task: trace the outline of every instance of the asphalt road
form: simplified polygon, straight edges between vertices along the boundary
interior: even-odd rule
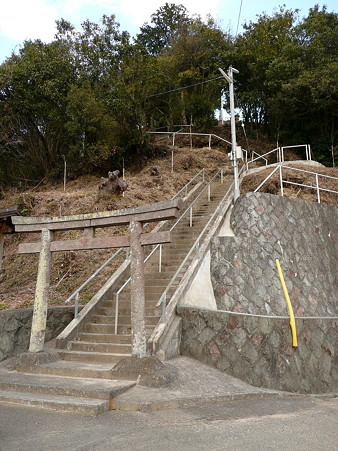
[[[218,406],[191,408],[148,413],[111,411],[95,418],[65,413],[65,414],[22,407],[0,406],[0,451],[28,450],[41,451],[75,450],[79,451],[98,450],[145,450],[149,451],[184,450],[311,450],[338,450],[338,398],[320,399],[309,396],[283,398],[253,399],[230,401]]]

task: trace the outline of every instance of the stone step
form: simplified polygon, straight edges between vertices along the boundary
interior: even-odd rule
[[[0,381],[0,391],[15,391],[31,393],[47,394],[87,398],[101,399],[108,400],[124,392],[128,389],[135,385],[135,381],[120,381],[109,379],[103,379],[99,380],[91,378],[62,377],[51,375],[36,375],[14,372],[10,372],[6,375],[2,374]]]
[[[131,354],[131,344],[107,343],[100,343],[80,341],[73,341],[69,343],[69,350],[76,351],[87,352],[110,353],[127,354]]]
[[[78,413],[92,416],[96,416],[110,409],[110,400],[90,399],[82,399],[74,397],[57,395],[29,393],[16,391],[17,392],[5,391],[0,391],[0,404],[17,405],[31,407],[36,407],[49,410]]]
[[[71,361],[91,362],[98,363],[106,363],[115,364],[123,358],[126,357],[130,357],[131,354],[125,353],[110,353],[86,352],[67,350],[60,350],[58,352],[61,359]]]
[[[93,315],[91,321],[94,323],[99,324],[103,324],[114,325],[115,323],[115,315]],[[160,319],[161,315],[155,315],[157,316],[152,315],[154,316],[147,316],[145,317],[146,325],[153,325],[157,324],[158,320]],[[127,325],[130,325],[131,318],[130,315],[120,315],[118,316],[119,324]]]
[[[84,332],[90,333],[101,334],[114,334],[115,330],[115,326],[113,325],[103,324],[87,323],[84,327]],[[130,329],[131,329],[130,325],[125,325],[119,324],[118,327],[118,334],[126,334],[130,335]],[[153,327],[146,327],[146,331],[150,335],[153,329]]]
[[[115,319],[115,302],[113,299],[111,306],[102,307],[97,310],[97,315],[102,315],[113,316]],[[127,315],[131,313],[131,308],[130,301],[127,305],[127,303],[119,303],[118,315],[119,317]],[[153,302],[151,307],[146,307],[145,309],[145,313],[147,317],[149,316],[153,316],[160,315],[161,311],[160,307],[156,307]]]
[[[21,365],[17,367],[17,370],[25,373],[40,375],[49,375],[65,377],[80,378],[103,379],[113,379],[112,373],[112,369],[115,365],[115,363],[106,364],[78,362],[59,360],[57,362],[46,364],[26,366],[28,365]]]
[[[82,332],[77,335],[77,340],[81,341],[90,342],[100,343],[123,344],[131,344],[131,335],[126,334],[122,335],[104,334],[98,334]]]
[[[146,293],[145,306],[148,307],[154,306],[155,308],[156,303],[162,294],[165,290],[166,287],[162,287],[161,289],[155,289],[150,292]],[[122,302],[129,302],[130,304],[130,291],[126,291],[125,293],[124,291],[119,294],[119,304]],[[112,299],[110,304],[112,308],[114,308],[116,299]],[[169,294],[174,292],[173,291],[178,287],[174,285],[169,291]],[[109,304],[104,304],[107,305]]]

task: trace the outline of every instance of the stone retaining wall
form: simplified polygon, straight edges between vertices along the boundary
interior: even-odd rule
[[[179,307],[178,312],[182,318],[182,332],[181,353],[213,365],[220,369],[253,385],[302,393],[328,392],[337,389],[337,355],[335,356],[337,341],[338,257],[338,208],[334,206],[260,193],[249,193],[237,199],[233,209],[230,223],[235,236],[214,237],[211,247],[211,278],[218,311],[214,311],[198,302],[195,307]],[[293,349],[287,308],[275,262],[277,257],[280,261],[296,318],[298,342],[298,350]]]
[[[262,193],[250,193],[240,197],[236,202],[231,217],[231,224],[235,237],[219,237],[213,239],[211,249],[211,277],[218,309],[256,314],[284,316],[288,314],[275,263],[276,257],[280,260],[286,283],[296,316],[337,316],[338,282],[338,208],[332,205],[321,204]]]
[[[252,316],[238,313],[206,310],[179,306],[178,311],[182,318],[182,330],[181,353],[212,365],[225,372],[256,386],[302,393],[322,393],[337,390],[337,368],[338,358],[336,352],[338,318],[327,319],[313,318],[297,318],[298,350],[293,349],[288,317],[276,317]]]
[[[23,309],[4,311],[0,311],[0,361],[4,360],[20,353],[28,350],[30,338],[31,326],[33,310],[31,307],[27,309]],[[49,308],[48,311],[47,326],[45,338],[45,343],[56,337],[72,320],[74,317],[74,307],[57,306]]]

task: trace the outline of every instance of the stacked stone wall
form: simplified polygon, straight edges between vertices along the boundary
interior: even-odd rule
[[[338,210],[336,206],[320,204],[261,193],[250,193],[239,198],[235,203],[231,218],[231,224],[235,237],[214,237],[211,247],[211,276],[218,312],[199,308],[180,307],[178,311],[182,318],[182,332],[181,353],[199,359],[254,385],[303,393],[329,392],[337,389],[337,341],[338,257]],[[293,349],[287,308],[275,262],[277,257],[280,261],[296,319],[298,349]]]
[[[30,309],[20,309],[0,312],[0,361],[1,361],[18,354],[27,351],[29,347],[33,309],[29,308]],[[53,307],[48,309],[47,328],[46,327],[45,343],[56,337],[72,320],[74,317],[74,307]]]
[[[211,277],[218,309],[256,314],[278,315],[282,316],[288,314],[276,267],[275,258],[280,260],[286,283],[296,316],[333,316],[337,314],[338,285],[338,208],[334,206],[260,193],[250,193],[239,198],[234,207],[231,218],[231,225],[236,237],[219,237],[213,239],[211,250]]]
[[[253,316],[236,313],[211,311],[186,307],[179,307],[178,312],[182,318],[182,329],[181,354],[195,358],[205,363],[211,364],[217,368],[256,386],[301,393],[320,393],[333,392],[337,390],[337,365],[338,361],[336,353],[338,319],[297,318],[298,349],[292,349],[289,319],[280,317]]]

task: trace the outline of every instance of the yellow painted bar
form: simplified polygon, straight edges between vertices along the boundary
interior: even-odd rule
[[[295,319],[291,302],[289,297],[287,288],[285,282],[280,264],[279,259],[276,259],[276,264],[281,283],[288,309],[290,318],[290,325],[292,336],[292,344],[293,348],[297,349],[298,345],[297,335],[296,330],[296,326]]]

